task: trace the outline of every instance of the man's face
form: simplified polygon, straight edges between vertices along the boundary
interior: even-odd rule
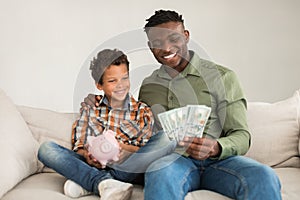
[[[180,72],[185,68],[189,60],[189,56],[188,51],[187,44],[189,40],[189,32],[186,30],[184,30],[183,24],[179,22],[167,22],[153,27],[149,30],[147,35],[149,40],[148,44],[154,56],[159,63],[166,65]]]

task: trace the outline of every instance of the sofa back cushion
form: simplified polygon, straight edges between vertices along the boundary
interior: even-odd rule
[[[37,171],[37,160],[36,155],[38,147],[38,143],[36,141],[33,137],[29,129],[21,115],[14,104],[8,96],[0,88],[0,109],[1,113],[0,118],[0,141],[1,151],[0,158],[1,162],[0,169],[0,198],[9,190],[17,184],[21,180]]]
[[[35,108],[24,106],[17,106],[18,110],[19,110],[31,131],[32,134],[39,144],[41,144],[46,141],[53,141],[67,148],[71,149],[71,135],[72,125],[78,115],[79,114],[66,113],[62,113],[45,109]],[[44,167],[43,163],[38,162],[38,170],[44,172],[50,170]]]
[[[282,101],[274,103],[250,102],[248,105],[248,109],[247,113],[248,117],[248,122],[251,133],[252,140],[250,149],[246,155],[272,167],[300,167],[299,150],[299,119],[300,101],[299,90],[296,91],[292,97]]]

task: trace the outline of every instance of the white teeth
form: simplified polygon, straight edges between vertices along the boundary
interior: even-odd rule
[[[171,54],[167,56],[164,56],[165,59],[168,59],[173,57],[177,54],[175,53]]]

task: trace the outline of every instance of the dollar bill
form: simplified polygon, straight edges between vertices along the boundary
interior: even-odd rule
[[[187,105],[187,106],[171,110],[158,114],[159,119],[163,129],[170,139],[178,141],[183,140],[184,136],[197,137],[202,137],[205,126],[211,112],[211,108],[203,105]]]

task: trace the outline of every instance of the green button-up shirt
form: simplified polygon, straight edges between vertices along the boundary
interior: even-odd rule
[[[164,111],[188,105],[193,105],[197,104],[211,107],[211,113],[204,132],[204,136],[217,139],[222,148],[222,151],[219,159],[223,159],[232,155],[240,155],[244,154],[248,151],[250,144],[250,134],[248,128],[246,117],[246,108],[247,104],[239,82],[234,72],[227,68],[221,66],[209,61],[201,59],[197,54],[191,51],[191,60],[185,69],[175,77],[173,79],[165,70],[166,66],[162,66],[153,72],[149,77],[145,78],[140,89],[139,99],[151,106],[156,120],[156,127],[160,130],[160,126],[157,114]]]

